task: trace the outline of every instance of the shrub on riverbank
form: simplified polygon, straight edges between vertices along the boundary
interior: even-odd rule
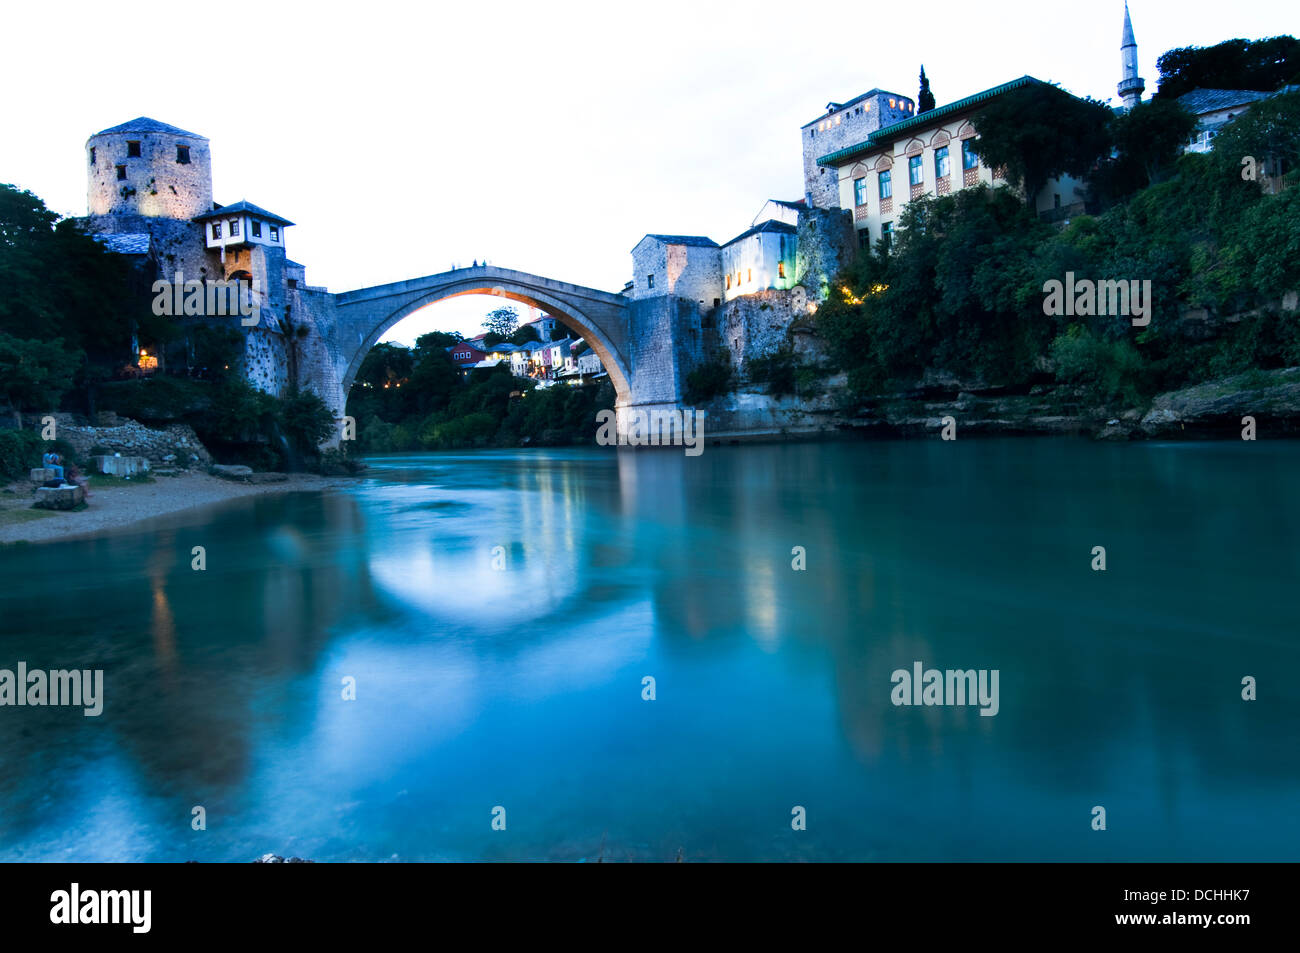
[[[27,474],[31,468],[38,466],[44,451],[44,443],[36,432],[16,429],[0,429],[0,477],[8,479],[16,479]]]

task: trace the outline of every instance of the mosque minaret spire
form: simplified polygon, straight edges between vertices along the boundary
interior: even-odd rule
[[[1138,74],[1137,47],[1127,2],[1125,2],[1124,18],[1121,48],[1122,78],[1117,88],[1125,109],[1131,109],[1139,103],[1146,84]]]

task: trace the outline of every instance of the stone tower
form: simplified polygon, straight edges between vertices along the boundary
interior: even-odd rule
[[[1137,48],[1127,2],[1125,7],[1121,49],[1122,78],[1117,88],[1125,109],[1131,109],[1139,103],[1145,88],[1144,80],[1138,75]]]
[[[818,165],[818,158],[863,141],[870,134],[886,126],[911,118],[916,112],[915,104],[909,98],[880,89],[874,89],[845,103],[828,103],[825,114],[801,127],[805,198],[810,208],[839,208],[839,183],[835,171]]]
[[[137,216],[188,221],[212,208],[212,182],[209,142],[207,138],[149,118],[140,118],[106,129],[90,137],[86,144],[88,167],[88,211],[91,216]]]

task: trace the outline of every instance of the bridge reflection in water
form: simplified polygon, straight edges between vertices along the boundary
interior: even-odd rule
[[[1221,519],[1216,504],[1237,485],[1239,467],[1222,446],[1101,447],[1068,441],[988,441],[714,448],[695,459],[676,451],[509,451],[382,458],[356,490],[247,500],[99,540],[0,551],[6,658],[0,666],[104,668],[106,709],[98,720],[64,709],[0,709],[0,859],[249,859],[267,851],[325,859],[593,858],[604,840],[608,859],[836,859],[1288,859],[1300,846],[1289,808],[1300,788],[1298,688],[1275,680],[1266,717],[1239,698],[1239,675],[1291,671],[1300,660],[1277,595],[1300,567],[1292,546],[1300,511],[1288,487],[1299,450],[1279,443],[1254,449],[1252,494]],[[962,707],[894,707],[890,673],[920,660],[927,666],[1001,670],[1001,712],[991,719]],[[1111,560],[1107,574],[1089,571],[1089,549],[1104,540]],[[1112,829],[1094,837],[1089,810],[1106,804]],[[789,829],[792,806],[808,808],[808,831]],[[508,832],[490,830],[493,806],[507,807]],[[190,830],[191,807],[207,808],[208,831]],[[207,571],[190,569],[191,546],[207,547]],[[807,570],[791,568],[794,546],[805,549]],[[355,679],[356,701],[342,700],[343,678]],[[655,701],[642,700],[644,677],[655,678]]]

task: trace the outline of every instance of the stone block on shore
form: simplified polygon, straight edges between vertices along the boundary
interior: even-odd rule
[[[81,485],[65,485],[57,488],[41,487],[36,490],[36,500],[34,505],[39,508],[57,510],[72,510],[84,503],[86,493]]]
[[[149,462],[147,458],[142,456],[98,455],[92,458],[95,467],[100,473],[124,478],[136,476],[147,473],[149,469]]]
[[[56,471],[51,468],[31,468],[29,476],[30,481],[35,484],[42,484],[50,481],[56,479]]]
[[[250,482],[254,472],[250,467],[241,465],[225,465],[215,464],[210,467],[210,473],[215,476],[237,482]]]

